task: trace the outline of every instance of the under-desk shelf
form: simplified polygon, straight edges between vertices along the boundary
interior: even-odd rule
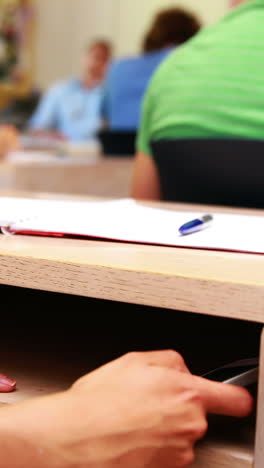
[[[82,374],[91,370],[94,366],[89,357],[83,362],[69,363],[56,357],[56,361],[50,356],[41,356],[17,353],[13,352],[5,355],[1,365],[1,372],[5,372],[17,379],[18,384],[18,388],[17,392],[10,394],[4,394],[0,395],[0,403],[10,404],[31,398],[51,393],[65,390]],[[196,452],[196,460],[191,468],[252,468],[254,455],[254,427],[252,431],[246,430],[240,434],[234,434],[233,430],[223,431],[225,434],[216,437],[208,435],[206,439],[198,445]]]
[[[191,468],[252,468],[254,460],[254,431],[252,428],[252,434],[248,434],[247,441],[244,437],[240,440],[232,440],[232,434],[226,433],[221,437],[214,438],[209,435],[198,447],[196,453],[196,460]]]

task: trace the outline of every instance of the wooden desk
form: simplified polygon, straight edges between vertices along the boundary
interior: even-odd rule
[[[87,297],[112,300],[129,303],[160,307],[169,309],[238,319],[264,323],[264,256],[221,252],[205,251],[95,241],[14,236],[10,237],[0,236],[0,284]],[[248,445],[230,441],[212,441],[208,440],[198,450],[198,456],[193,468],[232,468],[249,468],[253,465],[254,451],[252,441]],[[264,416],[264,344],[261,346],[261,378],[258,414],[258,424],[255,468],[264,468],[262,420]],[[171,205],[171,208],[183,209],[183,206]],[[239,213],[244,210],[232,210]],[[201,211],[200,207],[192,208]]]
[[[12,169],[12,167],[8,164],[4,162],[0,161],[0,190],[12,190],[12,188],[14,185],[13,181],[14,175]]]
[[[72,157],[61,159],[54,157],[54,161],[42,161],[17,163],[11,162],[4,162],[0,163],[0,189],[19,190],[34,192],[46,192],[59,193],[82,194],[94,196],[117,197],[128,197],[130,192],[133,166],[133,158],[100,158],[93,163],[86,162],[84,158]]]

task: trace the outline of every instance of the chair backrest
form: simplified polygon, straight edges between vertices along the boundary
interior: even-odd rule
[[[264,141],[257,140],[217,139],[181,139],[179,140],[161,140],[152,143],[154,159],[160,175],[163,200],[245,207],[264,208]]]
[[[12,125],[16,127],[21,131],[23,131],[27,128],[29,120],[36,109],[41,97],[41,92],[33,90],[29,95],[18,98],[14,98],[5,108],[0,111],[0,124],[8,124]]]
[[[107,156],[130,156],[135,154],[136,138],[137,134],[136,131],[120,131],[106,130],[98,132],[98,138],[102,146],[104,154]]]

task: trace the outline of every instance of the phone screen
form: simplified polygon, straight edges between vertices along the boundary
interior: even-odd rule
[[[208,374],[204,375],[204,378],[206,378],[210,380],[221,382],[223,382],[248,371],[254,368],[254,366],[250,365],[248,366],[238,366],[234,367],[217,369],[217,370],[208,373]]]

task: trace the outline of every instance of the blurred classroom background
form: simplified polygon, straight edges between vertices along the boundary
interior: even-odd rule
[[[132,2],[128,0],[77,0],[73,1],[57,0],[37,0],[36,5],[38,12],[38,24],[36,34],[36,83],[45,88],[56,80],[66,78],[76,73],[80,65],[80,55],[85,43],[95,37],[106,37],[112,42],[116,56],[121,56],[129,54],[134,54],[139,52],[142,39],[151,20],[158,11],[167,7],[178,6],[188,9],[199,16],[204,25],[215,22],[228,11],[228,0],[176,0],[172,1],[156,0],[136,0]]]
[[[180,7],[195,15],[203,26],[214,23],[228,11],[228,0],[219,0],[215,2],[208,0],[178,0],[167,2],[160,0],[135,1],[122,0],[0,0],[0,124],[10,124],[19,130],[22,143],[18,150],[11,153],[0,162],[0,189],[81,194],[100,196],[123,197],[129,196],[133,169],[133,147],[135,139],[135,129],[125,135],[122,143],[122,136],[118,135],[118,147],[111,141],[109,147],[109,135],[103,135],[101,141],[90,139],[79,141],[59,141],[51,135],[35,135],[27,133],[28,123],[46,92],[56,84],[80,76],[82,72],[82,57],[85,46],[98,38],[109,42],[113,51],[112,61],[125,57],[136,56],[141,53],[142,41],[154,18],[160,10],[173,7]]]

